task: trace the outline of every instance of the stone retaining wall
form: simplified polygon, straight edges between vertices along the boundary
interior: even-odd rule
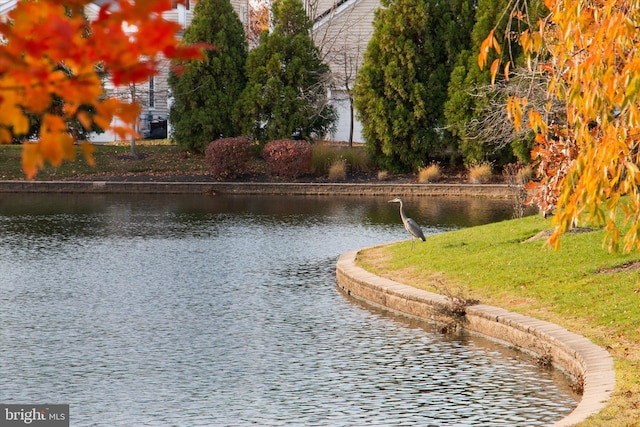
[[[513,195],[515,189],[505,184],[409,184],[381,183],[367,184],[337,183],[239,183],[217,182],[133,182],[111,181],[0,181],[0,193],[26,192],[73,193],[122,193],[173,194],[258,194],[281,195],[360,195],[375,196],[379,195],[410,196],[449,196],[503,198]]]
[[[615,375],[612,357],[603,349],[595,345],[585,338],[556,325],[492,306],[480,304],[466,307],[466,314],[462,320],[463,328],[538,357],[549,358],[555,367],[562,370],[573,379],[583,383],[583,393],[581,401],[571,414],[555,424],[555,426],[566,426],[575,424],[596,413],[605,406],[615,387]],[[356,265],[357,250],[342,254],[337,263],[336,274],[338,287],[348,295],[372,305],[406,316],[423,320],[444,323],[451,323],[452,319],[445,314],[450,302],[445,296],[432,293],[377,276],[364,270]]]

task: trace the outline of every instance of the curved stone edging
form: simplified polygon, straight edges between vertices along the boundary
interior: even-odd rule
[[[615,387],[615,373],[613,369],[613,359],[607,351],[597,346],[584,337],[568,331],[557,325],[492,306],[480,304],[466,307],[464,328],[534,355],[550,355],[554,366],[562,370],[572,377],[583,380],[583,394],[580,403],[568,416],[554,424],[554,426],[567,426],[576,424],[597,413],[605,406]],[[374,275],[357,266],[355,262],[359,250],[354,250],[341,255],[336,266],[336,276],[338,287],[347,294],[366,303],[407,316],[429,321],[444,322],[451,319],[444,315],[442,309],[448,307],[448,299],[444,296],[422,290]]]
[[[409,196],[431,196],[486,197],[491,198],[512,197],[515,192],[514,188],[505,184],[428,184],[406,183],[282,183],[275,182],[265,183],[241,182],[146,182],[124,181],[0,181],[0,193],[32,192],[67,193],[109,193],[132,194],[227,194],[250,195],[256,194],[277,195],[322,195]]]

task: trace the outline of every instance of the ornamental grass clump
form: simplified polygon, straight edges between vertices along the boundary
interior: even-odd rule
[[[293,179],[309,174],[311,170],[312,149],[311,144],[305,141],[284,139],[272,141],[266,144],[263,150],[263,156],[267,164],[267,173],[272,177],[288,178]]]
[[[526,165],[519,169],[517,173],[517,177],[519,181],[520,182],[524,184],[528,183],[533,177],[534,173],[532,168],[530,165]]]
[[[320,142],[312,145],[312,173],[317,176],[322,176],[327,175],[332,164],[341,156],[338,148],[329,144]]]
[[[248,139],[243,137],[235,138],[221,138],[210,143],[205,151],[205,160],[209,167],[211,175],[217,180],[225,180],[237,178],[247,172],[247,166],[248,162],[252,156],[251,149],[251,145]]]
[[[418,176],[418,180],[420,183],[429,182],[435,182],[439,180],[441,176],[442,172],[440,166],[436,163],[432,163],[430,166],[424,167],[419,170]]]
[[[486,161],[484,162],[471,164],[468,168],[469,174],[469,180],[471,183],[480,184],[488,183],[491,179],[493,174],[492,169],[493,169],[491,163]]]
[[[345,159],[335,159],[329,168],[328,175],[330,181],[342,181],[346,180],[347,174],[347,163]]]
[[[334,144],[321,142],[313,144],[312,167],[312,173],[317,176],[329,175],[331,167],[337,162],[344,161],[346,169],[353,173],[369,173],[372,168],[372,164],[368,155],[364,149],[360,147],[347,147]]]

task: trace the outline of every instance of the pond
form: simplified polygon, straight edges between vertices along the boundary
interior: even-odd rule
[[[433,326],[396,317],[360,305],[336,290],[335,263],[342,251],[408,238],[398,216],[397,205],[386,203],[387,198],[341,197],[75,195],[0,195],[0,403],[70,404],[71,426],[260,426],[548,425],[568,414],[578,402],[558,372],[537,367],[529,357],[476,337],[443,335]],[[419,222],[427,235],[451,229],[510,218],[513,209],[507,200],[419,198],[405,200],[407,213]]]

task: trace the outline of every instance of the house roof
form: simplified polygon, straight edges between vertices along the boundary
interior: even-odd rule
[[[374,12],[381,6],[379,0],[320,0],[320,5],[314,21],[313,36],[316,43],[322,52],[325,59],[341,86],[348,80],[351,85],[355,77],[355,72],[360,68],[367,45],[373,33]]]
[[[15,6],[17,2],[17,0],[3,0],[5,1],[0,1],[0,16],[3,16],[10,12]]]

